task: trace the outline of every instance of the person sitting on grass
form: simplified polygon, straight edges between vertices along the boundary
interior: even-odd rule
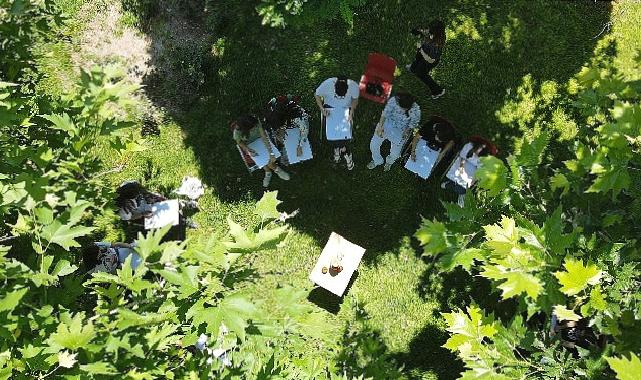
[[[458,196],[458,205],[464,207],[464,197],[467,191],[474,184],[474,175],[480,164],[480,157],[486,156],[490,154],[490,149],[485,141],[475,140],[464,145],[446,175],[446,179],[441,184],[441,188],[453,190]]]
[[[296,153],[299,158],[303,153],[303,143],[308,136],[309,130],[309,116],[305,110],[298,104],[297,97],[288,95],[272,98],[268,103],[265,112],[265,128],[273,138],[277,148],[282,149],[285,145],[285,141],[287,137],[287,130],[298,128],[300,132]]]
[[[445,25],[441,20],[433,20],[429,25],[427,29],[413,29],[412,33],[423,38],[422,42],[417,42],[416,46],[417,50],[413,63],[405,67],[427,85],[430,90],[433,99],[437,99],[445,94],[445,89],[436,83],[430,74],[431,70],[435,68],[439,63],[442,55],[446,40]]]
[[[345,76],[339,76],[326,79],[320,84],[315,92],[315,96],[316,102],[321,111],[326,123],[326,135],[328,140],[334,149],[334,163],[338,164],[343,156],[348,170],[352,170],[354,166],[350,145],[352,138],[353,115],[358,104],[359,92],[359,85],[354,81],[349,79]],[[333,123],[338,125],[330,125],[329,119]]]
[[[117,269],[121,268],[127,258],[131,255],[131,266],[134,271],[142,262],[141,257],[134,252],[134,244],[101,242],[96,242],[85,248],[82,253],[83,259],[87,274],[98,272],[102,272],[115,273]]]
[[[399,91],[397,94],[389,99],[382,113],[370,143],[370,148],[372,155],[372,160],[367,166],[368,169],[372,169],[384,163],[384,171],[389,171],[393,163],[400,157],[403,146],[410,136],[412,131],[417,128],[421,118],[421,111],[413,96],[403,91]],[[384,160],[381,154],[380,150],[382,143],[386,140],[390,141],[391,146],[389,156]]]
[[[259,154],[248,145],[258,140],[262,140],[269,155],[269,163],[264,167],[265,175],[263,182],[263,187],[267,188],[272,180],[272,171],[277,174],[279,178],[286,181],[290,179],[289,174],[279,167],[276,162],[275,154],[272,150],[272,145],[258,117],[251,115],[247,115],[239,118],[232,124],[233,128],[233,138],[238,145],[244,152],[248,152],[250,156],[255,157]]]
[[[115,201],[121,221],[135,221],[151,215],[153,204],[167,200],[161,195],[147,190],[137,181],[130,180],[122,183],[116,190],[117,194]]]
[[[416,162],[416,147],[420,140],[424,140],[431,151],[439,152],[436,161],[438,163],[444,155],[448,153],[451,148],[455,146],[456,131],[452,125],[437,117],[433,116],[419,128],[415,130],[413,139],[411,145],[411,154],[410,159]]]

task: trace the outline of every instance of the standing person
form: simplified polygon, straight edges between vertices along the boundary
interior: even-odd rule
[[[445,89],[436,83],[430,74],[431,70],[437,66],[442,55],[446,40],[445,25],[441,20],[433,20],[429,25],[427,29],[413,29],[412,34],[423,37],[423,41],[416,43],[417,50],[415,58],[412,64],[405,67],[414,74],[429,87],[433,99],[437,99],[445,94]]]
[[[348,79],[344,76],[329,78],[320,84],[315,93],[316,102],[319,107],[326,122],[326,135],[328,140],[334,148],[334,162],[339,164],[341,157],[344,157],[348,170],[352,170],[354,166],[351,150],[349,145],[352,139],[352,135],[353,115],[358,104],[359,92],[359,86],[355,81]]]
[[[370,148],[372,155],[372,161],[367,165],[368,169],[372,169],[384,163],[384,171],[389,171],[392,165],[400,156],[402,148],[405,142],[410,137],[412,130],[417,129],[421,116],[421,111],[413,96],[405,92],[400,91],[394,96],[389,99],[382,113],[370,143]],[[391,145],[389,156],[384,160],[381,154],[380,150],[382,143],[386,140],[390,141]]]
[[[267,136],[260,120],[256,117],[252,115],[247,115],[239,118],[232,124],[233,130],[233,137],[237,144],[243,151],[247,152],[253,157],[257,156],[257,152],[249,147],[248,145],[259,139],[262,140],[270,157],[269,164],[264,167],[265,175],[263,182],[263,187],[267,188],[272,180],[272,171],[277,174],[279,178],[286,181],[290,179],[289,174],[279,167],[276,163],[275,154],[272,150],[272,144]]]

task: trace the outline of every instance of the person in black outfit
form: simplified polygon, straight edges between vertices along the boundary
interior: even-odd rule
[[[445,89],[436,83],[430,74],[431,70],[439,64],[446,40],[445,25],[441,20],[433,20],[427,29],[413,29],[412,34],[423,37],[423,41],[417,43],[417,50],[415,58],[411,65],[405,67],[414,74],[429,87],[433,99],[438,98],[445,94]]]

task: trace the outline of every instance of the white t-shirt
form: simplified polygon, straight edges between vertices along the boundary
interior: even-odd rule
[[[353,100],[359,98],[359,85],[354,81],[349,79],[347,80],[348,88],[344,97],[338,97],[335,92],[335,84],[337,80],[336,76],[327,79],[321,83],[315,92],[315,95],[323,97],[324,103],[334,108],[350,108]]]

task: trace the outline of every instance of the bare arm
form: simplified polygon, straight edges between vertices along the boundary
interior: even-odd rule
[[[444,155],[453,147],[454,143],[453,141],[449,141],[444,148],[440,151],[436,162],[439,162]]]

